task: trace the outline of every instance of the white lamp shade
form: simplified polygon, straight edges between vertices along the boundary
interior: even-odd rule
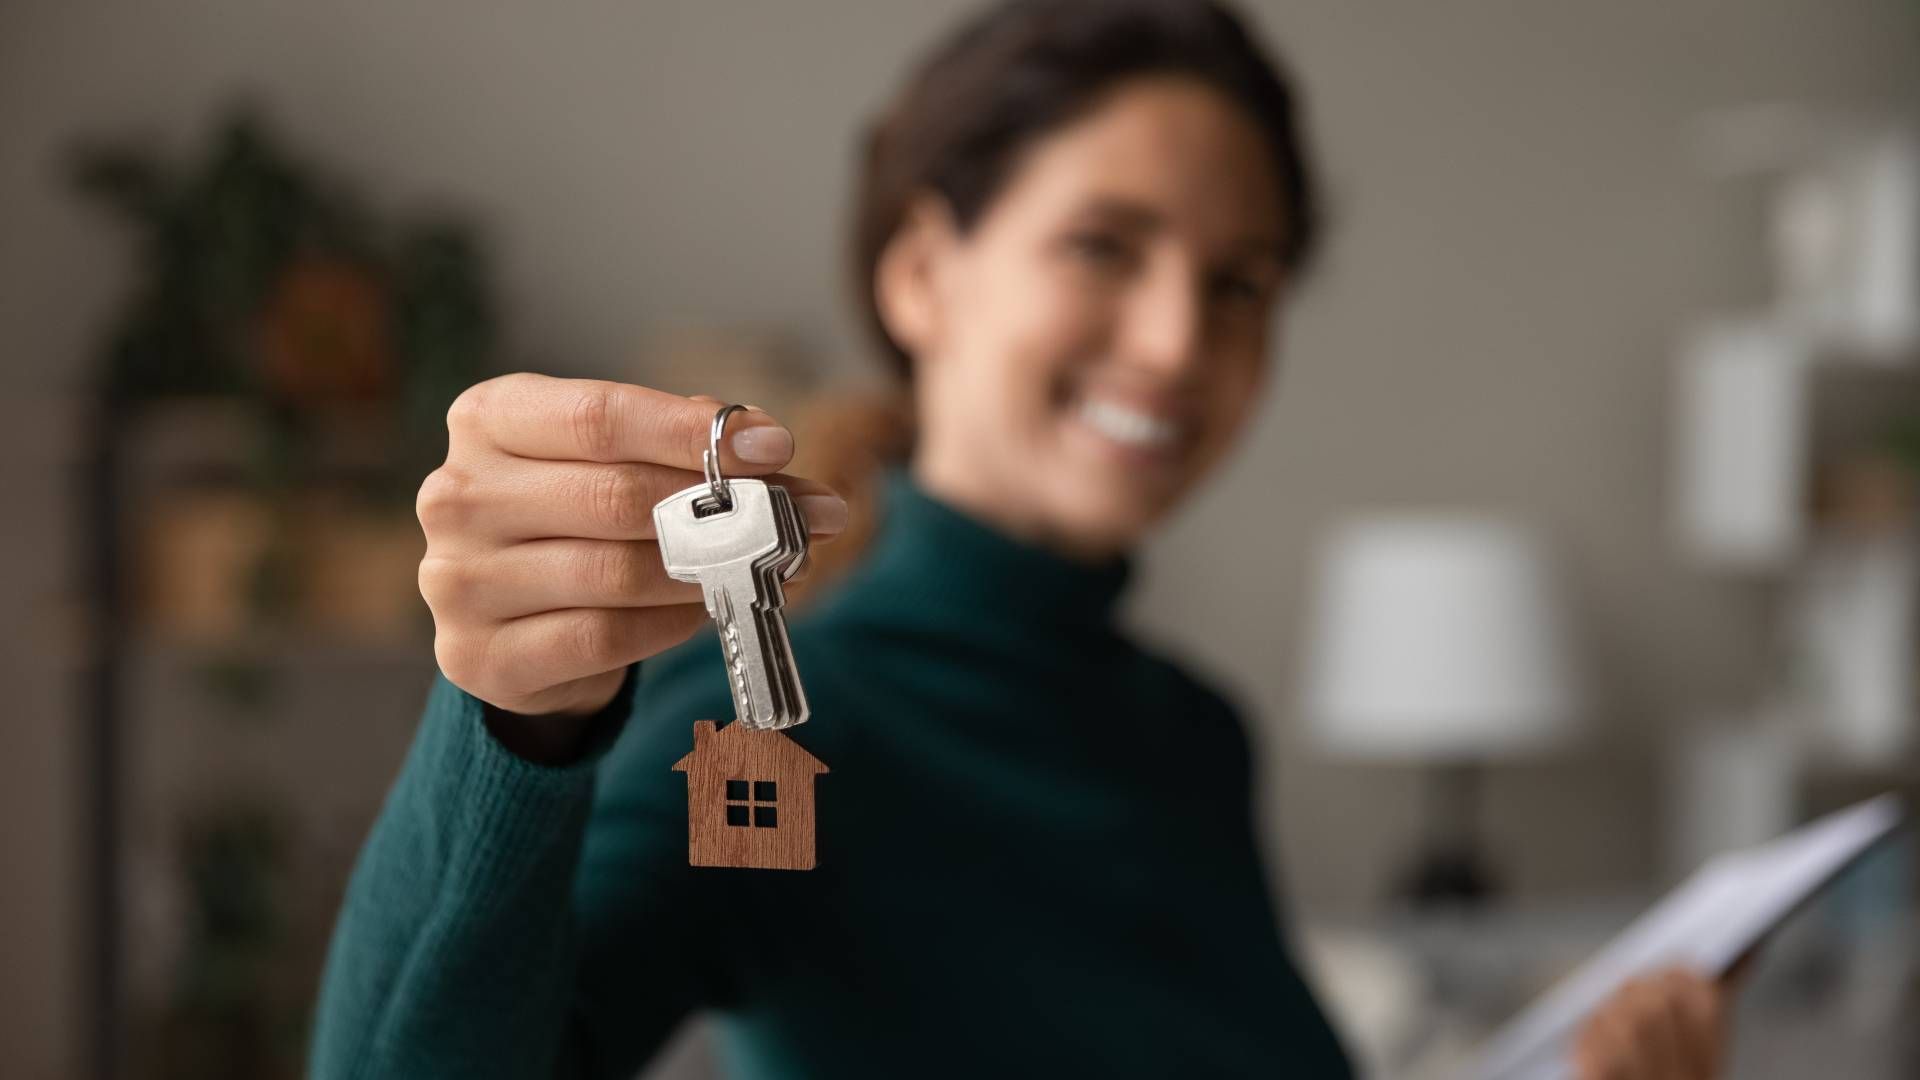
[[[1396,514],[1353,519],[1329,532],[1319,562],[1302,686],[1304,711],[1316,742],[1333,753],[1373,757],[1475,759],[1534,751],[1565,738],[1578,720],[1580,701],[1553,574],[1539,541],[1522,526],[1491,517]]]

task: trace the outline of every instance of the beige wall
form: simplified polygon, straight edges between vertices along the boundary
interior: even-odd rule
[[[1572,562],[1613,738],[1583,758],[1500,775],[1493,792],[1496,837],[1527,889],[1605,888],[1650,872],[1659,805],[1643,736],[1700,708],[1740,701],[1762,655],[1758,595],[1687,573],[1668,557],[1660,530],[1665,356],[1671,332],[1691,312],[1749,295],[1754,244],[1688,162],[1688,119],[1699,110],[1765,99],[1877,104],[1913,100],[1920,63],[1920,10],[1904,0],[1557,3],[1268,1],[1252,5],[1304,73],[1335,199],[1336,242],[1324,274],[1290,323],[1285,378],[1243,455],[1158,548],[1137,600],[1142,623],[1228,680],[1258,715],[1273,779],[1271,815],[1295,896],[1334,909],[1375,897],[1419,810],[1405,771],[1331,766],[1282,738],[1305,543],[1326,515],[1357,502],[1460,502],[1518,507],[1553,527]],[[59,424],[43,402],[72,384],[97,324],[126,278],[121,239],[62,190],[55,156],[74,135],[137,132],[184,151],[217,104],[242,91],[258,96],[301,147],[399,207],[448,198],[491,221],[518,354],[530,364],[613,372],[650,325],[735,320],[792,327],[848,371],[860,370],[839,293],[838,231],[854,120],[875,103],[910,53],[966,4],[845,0],[792,4],[191,3],[144,7],[48,3],[0,4],[0,334],[9,386],[0,465],[13,506],[0,589],[10,621],[4,675],[15,705],[0,733],[0,807],[8,878],[0,909],[0,1072],[23,1078],[62,1075],[73,1035],[75,894],[72,687],[53,654],[69,532]]]
[[[1746,706],[1768,646],[1766,589],[1712,578],[1681,566],[1666,543],[1663,515],[1669,345],[1676,328],[1702,310],[1754,301],[1760,294],[1758,217],[1702,176],[1690,141],[1698,113],[1756,102],[1795,101],[1884,112],[1920,100],[1920,8],[1905,0],[1788,3],[1390,4],[1272,3],[1259,8],[1304,71],[1334,194],[1337,238],[1329,266],[1293,319],[1283,380],[1247,450],[1169,540],[1143,598],[1148,613],[1240,684],[1269,726],[1278,823],[1297,895],[1320,907],[1375,895],[1422,809],[1410,774],[1335,766],[1281,740],[1305,559],[1315,527],[1350,504],[1455,502],[1515,509],[1539,519],[1563,547],[1600,691],[1601,744],[1576,759],[1494,777],[1490,825],[1520,884],[1550,891],[1631,883],[1657,865],[1658,789],[1646,737],[1701,711]]]

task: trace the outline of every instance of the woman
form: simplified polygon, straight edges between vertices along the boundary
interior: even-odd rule
[[[1315,194],[1288,87],[1231,15],[1211,4],[1057,0],[993,8],[929,57],[870,136],[856,221],[856,288],[882,347],[910,387],[917,427],[909,468],[886,475],[879,536],[844,584],[791,628],[815,720],[788,733],[834,770],[817,781],[819,869],[803,874],[689,868],[685,779],[670,768],[690,747],[692,721],[730,717],[725,677],[712,636],[660,655],[707,624],[696,587],[667,579],[650,531],[653,502],[695,482],[715,403],[623,385],[513,375],[472,388],[451,410],[449,461],[423,484],[418,505],[430,546],[419,576],[437,623],[438,678],[413,750],[356,869],[330,957],[313,1054],[315,1075],[630,1076],[688,1011],[712,1009],[737,1075],[1348,1075],[1348,1062],[1279,933],[1252,836],[1249,757],[1238,718],[1217,694],[1119,634],[1111,617],[1135,548],[1231,446],[1269,374],[1271,318],[1315,246]],[[1624,992],[1592,1025],[1580,1051],[1587,1076],[1705,1077],[1716,1070],[1719,996],[1705,981],[1677,975]],[[838,532],[847,506],[821,485],[779,476],[794,440],[770,415],[737,416],[722,463],[730,475],[774,475],[793,488],[813,534]]]

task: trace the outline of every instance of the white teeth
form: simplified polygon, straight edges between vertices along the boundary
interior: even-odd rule
[[[1084,399],[1078,411],[1081,419],[1105,436],[1123,444],[1152,448],[1170,445],[1180,437],[1181,426],[1172,421],[1160,418],[1108,401]]]

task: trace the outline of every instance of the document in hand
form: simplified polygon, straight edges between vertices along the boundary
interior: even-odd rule
[[[1559,1080],[1569,1074],[1568,1050],[1584,1018],[1629,979],[1675,965],[1716,976],[1728,970],[1775,927],[1841,871],[1900,824],[1904,813],[1897,796],[1884,795],[1825,817],[1760,846],[1716,857],[1622,932],[1582,967],[1567,976],[1494,1036],[1476,1074],[1486,1080]]]

